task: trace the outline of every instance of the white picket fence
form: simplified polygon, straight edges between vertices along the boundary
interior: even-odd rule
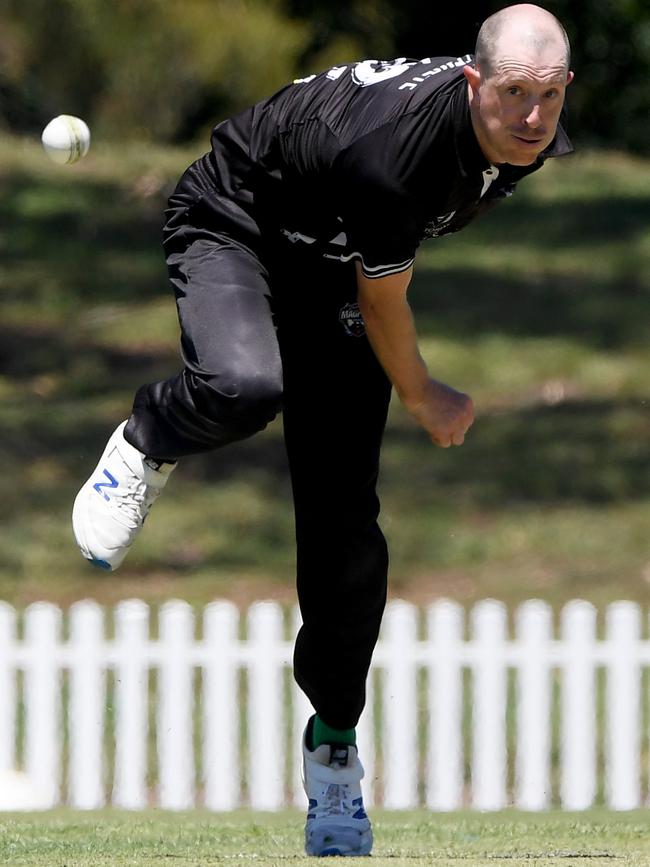
[[[292,645],[299,618],[271,601],[253,604],[243,619],[234,605],[218,600],[204,609],[198,638],[193,610],[183,601],[170,601],[158,610],[157,638],[150,635],[150,611],[142,601],[131,600],[118,604],[109,619],[98,604],[86,600],[72,606],[67,617],[54,605],[36,602],[19,617],[12,607],[0,602],[0,809],[46,809],[63,802],[82,810],[110,804],[136,810],[152,804],[175,811],[200,806],[223,812],[244,805],[267,811],[304,803],[299,770],[300,739],[310,708],[290,677]],[[366,772],[365,801],[396,809],[424,806],[443,812],[464,806],[493,811],[511,804],[527,810],[542,810],[558,802],[564,809],[581,810],[600,800],[616,810],[632,809],[647,802],[647,696],[650,641],[642,637],[642,612],[634,603],[616,602],[607,608],[601,630],[592,604],[574,600],[562,610],[556,638],[551,608],[533,599],[515,611],[511,630],[505,606],[490,599],[474,605],[466,627],[463,607],[443,599],[422,610],[400,600],[389,603],[369,682],[368,703],[357,732]]]

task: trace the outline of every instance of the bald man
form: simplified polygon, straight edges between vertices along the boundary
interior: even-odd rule
[[[365,702],[365,682],[385,603],[388,559],[385,541],[378,525],[379,503],[376,492],[380,447],[392,387],[407,410],[438,447],[461,446],[474,417],[471,398],[432,375],[421,356],[406,294],[420,242],[454,232],[513,193],[518,181],[572,148],[559,119],[570,79],[567,35],[557,20],[542,8],[526,4],[507,8],[484,22],[474,56],[351,62],[299,80],[213,130],[210,151],[186,170],[170,200],[164,224],[164,246],[180,319],[183,369],[167,380],[140,388],[130,417],[112,435],[96,469],[76,497],[72,525],[83,556],[107,571],[119,567],[179,459],[188,454],[215,450],[260,431],[282,409],[295,508],[298,594],[303,619],[294,654],[294,675],[315,709],[305,731],[302,756],[307,797],[306,851],[312,855],[368,855],[373,831],[363,806],[355,727]],[[285,733],[276,732],[279,749]]]
[[[529,3],[506,8],[490,17],[481,28],[478,39],[474,64],[465,66],[464,73],[468,83],[470,111],[473,129],[482,152],[491,163],[524,166],[534,165],[555,138],[566,87],[573,80],[573,73],[569,70],[570,52],[568,39],[564,30],[550,13]]]

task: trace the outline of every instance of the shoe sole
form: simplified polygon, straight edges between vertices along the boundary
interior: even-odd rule
[[[88,494],[87,488],[89,483],[87,481],[79,491],[74,501],[72,515],[73,533],[78,546],[83,557],[90,564],[105,571],[112,571],[114,567],[108,561],[90,556],[86,552],[90,550],[83,530],[85,511],[82,507],[82,501],[87,500]]]
[[[305,851],[308,856],[323,857],[333,856],[346,857],[369,856],[373,845],[372,828],[363,831],[357,830],[356,835],[350,835],[350,828],[340,829],[349,838],[344,842],[341,838],[337,844],[331,838],[337,836],[335,828],[325,834],[331,839],[318,841],[319,832],[312,832],[312,840],[306,840]],[[319,833],[324,836],[324,831]]]

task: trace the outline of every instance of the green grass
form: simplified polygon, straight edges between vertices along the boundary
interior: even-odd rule
[[[150,811],[140,814],[127,814],[115,811],[81,814],[63,810],[43,815],[13,815],[0,818],[0,863],[13,867],[28,865],[48,867],[77,867],[81,865],[132,865],[136,867],[164,864],[191,867],[224,863],[254,864],[266,867],[273,865],[315,863],[303,855],[302,817],[299,813],[261,814],[243,811],[229,815],[175,814]],[[650,839],[647,833],[647,816],[641,812],[622,814],[600,812],[537,815],[516,813],[477,815],[466,813],[439,815],[423,811],[403,813],[377,813],[374,818],[375,845],[371,862],[376,867],[394,867],[432,864],[480,867],[502,862],[517,867],[536,865],[585,865],[597,863],[616,865],[647,865],[650,861]],[[360,863],[357,858],[344,863]]]
[[[616,154],[588,154],[553,163],[525,182],[511,200],[458,235],[423,244],[411,296],[432,374],[474,396],[477,422],[463,449],[435,450],[394,401],[385,443],[381,482],[384,527],[391,543],[391,592],[420,600],[446,595],[468,602],[490,595],[512,604],[536,594],[557,605],[577,595],[601,605],[622,596],[650,603],[650,550],[646,541],[650,507],[650,163]],[[125,564],[110,580],[85,566],[71,542],[69,506],[115,424],[128,414],[136,386],[171,374],[178,367],[177,326],[159,242],[164,201],[185,165],[203,149],[158,150],[130,145],[118,152],[98,143],[84,162],[70,168],[49,165],[36,142],[6,138],[0,145],[0,186],[4,218],[1,229],[0,418],[0,597],[21,605],[42,597],[66,604],[85,595],[109,603],[134,594],[153,602],[178,595],[200,605],[219,595],[245,602],[261,595],[293,600],[294,551],[290,494],[279,422],[260,436],[219,453],[185,460]]]

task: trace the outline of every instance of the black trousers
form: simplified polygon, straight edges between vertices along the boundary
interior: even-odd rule
[[[298,598],[303,619],[294,654],[294,676],[322,718],[334,728],[354,727],[364,706],[366,677],[385,604],[388,560],[386,544],[377,522],[379,503],[376,493],[380,448],[390,396],[390,384],[368,344],[355,306],[356,286],[354,266],[299,253],[280,237],[272,252],[261,257],[225,234],[199,226],[196,211],[181,204],[167,212],[165,243],[169,273],[176,297],[182,335],[183,371],[165,381],[140,388],[124,435],[136,448],[151,456],[172,459],[221,447],[261,431],[281,409],[295,508]]]

